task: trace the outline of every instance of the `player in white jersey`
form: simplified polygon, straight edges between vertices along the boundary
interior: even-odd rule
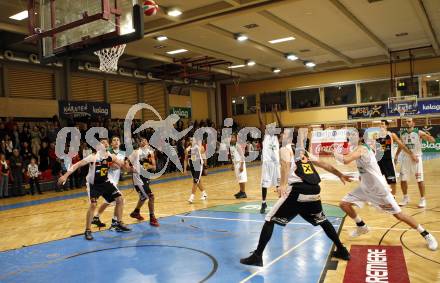
[[[390,213],[400,221],[404,222],[412,228],[417,230],[425,239],[430,250],[436,250],[438,246],[437,242],[433,235],[429,233],[409,215],[404,214],[391,193],[391,189],[387,183],[385,178],[382,174],[376,159],[375,151],[361,138],[361,144],[352,152],[344,156],[344,155],[335,153],[336,160],[346,164],[356,161],[360,176],[360,183],[359,187],[355,189],[344,197],[340,203],[340,207],[355,221],[357,228],[350,234],[353,238],[369,232],[369,228],[358,215],[353,207],[355,205],[362,208],[365,202],[368,202],[382,211]],[[362,131],[360,131],[360,137],[364,136]]]
[[[141,221],[145,219],[140,213],[140,209],[148,198],[148,204],[150,220],[150,225],[157,227],[159,226],[159,222],[155,216],[154,209],[154,204],[155,198],[153,193],[150,188],[150,179],[144,176],[148,173],[153,173],[156,169],[156,160],[155,156],[154,151],[149,145],[147,138],[141,136],[140,143],[140,147],[131,154],[128,159],[132,166],[133,170],[133,183],[137,192],[138,192],[139,198],[138,202],[130,217],[135,218]]]
[[[275,132],[275,123],[270,124],[266,127],[264,124],[261,112],[259,107],[257,107],[257,113],[259,118],[260,130],[262,134],[264,134],[262,145],[262,158],[261,156],[262,163],[261,176],[262,198],[262,203],[260,213],[264,214],[267,207],[266,200],[267,192],[268,188],[273,187],[278,187],[280,179],[280,169],[279,142],[278,137]],[[278,120],[279,126],[282,127],[278,112],[275,106],[274,111]]]
[[[404,206],[409,203],[409,197],[407,193],[408,189],[408,181],[411,176],[415,176],[418,186],[421,198],[418,207],[422,208],[426,207],[425,191],[422,152],[422,140],[430,142],[435,142],[435,138],[423,131],[414,128],[414,122],[412,118],[406,118],[405,121],[407,128],[401,131],[401,139],[405,145],[410,149],[412,153],[416,155],[418,161],[414,162],[406,152],[402,157],[400,173],[401,185],[403,196],[403,201],[398,205]],[[396,153],[395,160],[396,161],[401,151],[400,147]]]
[[[102,139],[101,141],[111,154],[114,154],[118,160],[125,163],[125,152],[120,149],[120,141],[119,137],[114,136],[111,141],[111,147],[106,139]],[[108,178],[111,183],[118,189],[119,178],[120,180],[121,167],[115,164],[113,164],[108,171]],[[100,216],[111,203],[105,202],[98,208],[98,212],[95,215],[91,223],[97,226],[97,227],[101,228],[107,225],[100,220]],[[116,215],[113,215],[112,222],[116,222]],[[124,166],[125,169],[128,166]],[[122,192],[119,193],[122,195]]]
[[[82,166],[89,165],[89,171],[86,179],[87,183],[86,184],[90,202],[86,217],[86,229],[84,235],[87,240],[93,240],[93,237],[91,233],[91,224],[97,204],[97,200],[101,196],[109,203],[115,201],[115,215],[117,216],[117,220],[112,223],[112,228],[119,232],[129,231],[131,230],[122,223],[123,207],[123,198],[119,191],[108,179],[108,172],[113,162],[122,168],[125,165],[114,155],[109,153],[104,145],[105,142],[100,142],[97,148],[97,152],[74,164],[64,175],[59,178],[58,184],[64,184],[69,176]],[[108,144],[108,139],[105,143]]]
[[[257,248],[249,257],[241,259],[240,263],[248,265],[263,266],[262,254],[267,244],[270,240],[274,229],[275,224],[284,226],[298,215],[314,226],[320,226],[337,247],[332,256],[346,260],[350,260],[350,254],[341,242],[333,226],[326,217],[323,210],[320,198],[320,193],[321,189],[319,185],[321,180],[317,171],[315,170],[314,165],[318,166],[331,173],[339,177],[342,182],[351,181],[350,177],[343,174],[336,169],[332,165],[316,160],[311,160],[304,154],[300,154],[296,157],[292,149],[293,145],[288,143],[280,149],[281,157],[281,180],[279,188],[280,197],[268,214],[266,215],[265,222],[262,228]]]
[[[244,150],[241,146],[237,144],[237,135],[232,133],[230,144],[230,153],[232,161],[232,171],[233,169],[238,183],[239,183],[240,191],[234,195],[238,199],[243,198],[247,198],[245,190],[245,185],[247,181],[247,176],[246,165],[245,161]]]
[[[194,137],[191,140],[190,144],[185,150],[184,173],[186,175],[188,165],[193,179],[192,191],[190,197],[187,201],[191,204],[193,203],[195,195],[197,188],[202,192],[201,200],[206,200],[208,196],[204,188],[201,180],[203,168],[204,161],[203,159],[203,155],[205,151],[203,147],[201,142]]]

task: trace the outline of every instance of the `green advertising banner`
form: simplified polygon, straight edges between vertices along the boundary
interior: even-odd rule
[[[425,152],[433,152],[440,153],[440,138],[436,138],[436,142],[434,143],[430,143],[426,141],[423,141],[422,144],[422,151]]]
[[[183,118],[191,118],[191,108],[181,107],[172,107],[170,110],[170,114],[176,114],[180,117]]]

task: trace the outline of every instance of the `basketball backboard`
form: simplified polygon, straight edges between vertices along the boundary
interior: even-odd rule
[[[40,55],[42,61],[47,63],[53,61],[57,58],[64,57],[86,52],[92,52],[100,49],[134,41],[142,38],[144,34],[143,23],[143,13],[138,0],[77,0],[73,1],[69,0],[29,0],[30,4],[29,15],[35,15],[36,10],[40,11],[37,15],[38,19],[30,19],[31,36],[26,39],[31,40],[38,40],[41,48]],[[35,6],[38,1],[40,7]],[[38,25],[34,24],[38,21]]]

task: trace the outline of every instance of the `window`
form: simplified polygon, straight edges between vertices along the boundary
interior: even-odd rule
[[[232,98],[232,107],[233,115],[238,115],[254,113],[256,112],[256,98],[255,94],[250,96],[246,96],[236,97]]]
[[[412,84],[411,82],[411,78],[408,78],[396,79],[397,84],[396,89],[397,87],[397,96],[398,96],[400,92],[400,96],[408,96],[415,95],[419,96],[419,86],[418,77],[414,77],[412,80]],[[400,87],[398,86],[401,85]]]
[[[422,91],[423,97],[431,97],[440,96],[440,75],[433,75],[435,74],[427,76],[422,77]]]
[[[284,91],[279,91],[281,92],[265,93],[260,95],[260,103],[261,111],[264,112],[271,112],[274,105],[278,105],[278,110],[285,110],[287,109],[286,100],[286,92]]]
[[[356,102],[356,88],[355,84],[350,84],[352,85],[345,85],[325,87],[324,89],[325,101],[325,105],[327,106],[338,105],[351,104],[355,104]]]
[[[319,107],[320,105],[320,97],[319,88],[313,88],[315,89],[311,89],[295,90],[290,92],[291,102],[291,108],[293,109],[304,108]]]
[[[387,101],[390,96],[391,89],[390,88],[390,82],[391,81],[388,80],[384,81],[379,81],[362,83],[360,84],[361,96],[361,102],[364,103],[382,101]]]

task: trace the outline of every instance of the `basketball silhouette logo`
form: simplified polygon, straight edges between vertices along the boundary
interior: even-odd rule
[[[144,0],[143,7],[144,15],[149,16],[154,16],[157,12],[159,8],[159,6],[154,2],[156,1],[150,0],[146,0],[145,2]]]

